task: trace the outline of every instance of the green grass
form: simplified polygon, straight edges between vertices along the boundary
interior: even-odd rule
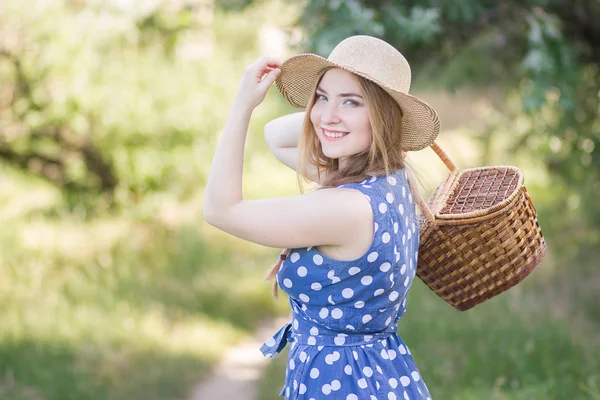
[[[185,215],[188,222],[169,225],[160,215],[150,220],[136,220],[135,216],[105,216],[86,221],[67,215],[51,217],[35,207],[16,215],[3,216],[0,239],[0,400],[37,399],[51,400],[110,399],[144,399],[157,400],[185,398],[194,386],[210,371],[223,349],[247,335],[264,319],[276,314],[284,303],[272,300],[269,284],[260,280],[276,256],[276,250],[260,248],[222,235],[200,221],[199,209]]]
[[[598,399],[600,395],[600,346],[597,339],[597,329],[594,325],[581,326],[572,315],[556,314],[554,307],[558,301],[545,286],[552,283],[544,277],[544,262],[536,273],[513,289],[466,312],[458,312],[442,301],[420,281],[416,281],[409,295],[407,313],[399,324],[399,334],[409,346],[434,399],[469,400],[493,399],[498,400],[531,400]],[[284,378],[286,352],[284,352],[269,365],[260,384],[259,399],[264,400],[276,400]]]

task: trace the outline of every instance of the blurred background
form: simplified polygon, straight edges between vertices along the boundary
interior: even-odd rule
[[[408,298],[409,311],[399,324],[399,333],[408,344],[435,399],[569,399],[600,399],[600,71],[600,3],[596,0],[451,1],[404,0],[3,0],[0,4],[0,400],[188,399],[197,384],[207,379],[224,351],[250,335],[261,324],[289,312],[284,294],[276,301],[262,277],[280,252],[235,239],[207,225],[202,218],[202,196],[214,149],[245,66],[263,54],[283,58],[306,50],[326,56],[340,40],[356,33],[384,38],[403,52],[413,67],[413,92],[438,109],[443,126],[439,142],[461,168],[483,165],[516,165],[522,168],[549,247],[547,257],[522,284],[468,312],[457,312],[416,280]],[[276,161],[263,140],[263,125],[272,118],[295,111],[273,87],[253,116],[245,156],[244,194],[249,199],[298,193],[294,173]],[[430,193],[445,176],[444,166],[429,148],[409,157],[422,177],[424,194]],[[260,400],[276,399],[284,379],[284,353],[267,367],[257,386]]]

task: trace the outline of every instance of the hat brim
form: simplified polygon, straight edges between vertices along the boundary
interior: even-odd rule
[[[403,151],[417,151],[431,145],[438,135],[440,130],[440,122],[436,111],[422,100],[409,94],[393,90],[383,83],[366,74],[349,67],[332,62],[320,56],[309,53],[304,53],[289,58],[281,66],[281,72],[276,81],[277,88],[291,105],[305,109],[313,93],[313,89],[320,72],[325,68],[334,67],[343,69],[376,83],[390,95],[398,104],[403,112],[402,126],[403,140]]]

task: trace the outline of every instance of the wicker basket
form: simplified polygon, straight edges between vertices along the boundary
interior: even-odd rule
[[[434,142],[431,146],[450,170],[449,174],[426,203],[422,201],[420,205],[423,214],[426,219],[421,229],[417,275],[428,287],[449,304],[461,311],[467,310],[509,289],[525,278],[545,256],[546,244],[537,221],[537,214],[525,187],[521,170],[515,167],[505,166],[472,168],[459,171],[440,147]]]

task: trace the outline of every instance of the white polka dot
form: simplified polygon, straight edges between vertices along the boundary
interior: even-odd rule
[[[307,358],[307,353],[303,351],[301,353],[300,351],[299,358],[301,362],[305,362]]]
[[[401,215],[404,215],[404,209],[403,204],[399,204],[398,208]]]
[[[392,317],[388,317],[390,318],[386,319],[385,326],[387,326],[391,323],[392,319]]]
[[[417,371],[413,371],[412,373],[411,371],[411,375],[414,381],[416,382],[420,380],[420,376],[418,372]]]
[[[317,254],[313,256],[313,262],[317,265],[321,265],[323,262],[323,257],[320,255]]]
[[[406,188],[404,187],[402,187],[402,196],[405,197],[406,197]]]
[[[379,373],[382,374],[383,372],[379,365],[376,365],[376,368]],[[384,343],[386,343],[385,340]]]
[[[390,359],[390,360],[394,360],[397,356],[397,354],[395,350],[391,349],[388,350],[388,355]]]
[[[319,332],[318,328],[314,327],[313,326],[310,330],[310,334],[314,336],[315,336],[319,334]]]
[[[275,345],[276,341],[274,338],[271,338],[264,343],[269,347],[273,347]]]
[[[380,203],[378,208],[381,213],[385,213],[387,210],[387,205],[384,203]]]
[[[362,321],[363,323],[367,323],[372,320],[372,319],[371,315],[368,314],[363,316]]]
[[[351,325],[346,325],[346,329],[349,330],[355,330],[355,328]]]
[[[296,252],[295,252],[291,254],[290,259],[292,263],[295,263],[300,257],[298,253]]]
[[[349,269],[349,274],[351,275],[355,275],[359,273],[361,271],[360,268],[354,266]]]
[[[410,192],[408,198],[409,198],[409,202],[412,203],[413,201],[412,195]]]
[[[346,400],[358,400],[358,396],[355,394],[349,394],[348,396],[347,394]]]
[[[310,377],[314,379],[316,379],[319,375],[320,373],[318,369],[316,368],[312,368],[310,371]]]
[[[332,365],[332,364],[340,359],[340,353],[336,351],[333,352],[325,357],[325,362],[330,365]]]
[[[316,282],[311,284],[311,289],[317,291],[322,289],[322,285],[320,283]]]
[[[316,338],[313,336],[311,336],[307,339],[307,343],[310,345],[316,345]]]
[[[388,395],[388,400],[397,400],[397,396],[393,392],[389,392]]]
[[[397,291],[392,291],[389,296],[390,301],[394,301],[398,298],[399,294]]]
[[[343,314],[342,310],[338,308],[336,308],[332,310],[331,313],[332,318],[337,319],[338,319],[342,318]]]
[[[397,379],[393,378],[390,378],[389,381],[390,386],[395,389],[398,385],[398,383]]]
[[[400,273],[403,274],[405,273],[407,268],[406,264],[403,264],[401,268]]]
[[[404,286],[407,287],[409,283],[409,276],[407,276],[404,282]]]
[[[345,337],[341,336],[336,336],[334,339],[334,343],[339,346],[343,345],[345,342]]]
[[[288,278],[284,279],[283,283],[285,287],[290,288],[291,288],[293,284],[292,285],[292,281]]]
[[[393,203],[394,199],[394,197],[392,193],[387,193],[386,196],[386,201],[389,203]]]
[[[375,222],[374,225],[374,232],[376,233],[378,230],[379,226],[377,222]]]
[[[298,298],[304,302],[309,302],[310,298],[305,294],[299,294]]]
[[[395,186],[396,184],[396,179],[394,177],[390,176],[388,176],[387,179],[387,181],[390,185]]]
[[[374,395],[370,395],[370,400],[377,400],[377,399]]]
[[[400,381],[403,387],[407,387],[410,383],[410,378],[407,376],[402,376],[400,379]]]
[[[410,400],[410,399],[407,392],[405,391],[403,395],[404,399],[406,400]],[[427,400],[431,400],[432,399],[428,397]],[[419,388],[419,393],[422,394],[420,390]]]
[[[368,255],[367,259],[369,262],[373,262],[378,258],[378,254],[377,252],[373,252]]]
[[[298,268],[297,273],[300,277],[303,277],[307,275],[307,268],[303,266],[302,266]]]
[[[380,295],[384,293],[384,289],[378,289],[374,292],[374,296],[376,296]]]
[[[374,279],[370,276],[368,275],[361,278],[361,283],[366,286],[371,284],[373,280]]]
[[[352,297],[354,295],[354,291],[350,288],[345,288],[342,292],[342,296],[347,299]]]
[[[391,266],[392,265],[388,262],[383,262],[385,263],[381,264],[380,269],[383,272],[388,272],[390,270]]]
[[[371,377],[373,374],[373,370],[369,367],[364,367],[362,371],[365,376],[367,377]]]
[[[358,353],[355,351],[353,351],[353,356],[355,360],[358,360]]]
[[[369,341],[373,339],[373,336],[371,335],[364,335],[364,339],[365,341]]]
[[[397,222],[395,222],[393,226],[394,226],[394,233],[397,234],[398,232],[399,226]]]
[[[331,385],[329,384],[324,384],[322,388],[322,392],[326,395],[329,395],[331,392]]]
[[[412,231],[410,230],[407,231],[407,237],[409,241],[412,237]]]
[[[367,387],[367,383],[366,379],[362,378],[358,380],[358,385],[361,389],[365,389]]]
[[[328,302],[333,305],[335,305],[335,304],[332,299],[332,295],[329,295],[328,298]]]
[[[388,232],[384,232],[386,233],[383,233],[382,238],[382,242],[387,244],[390,241],[391,237],[389,233]]]
[[[329,313],[328,309],[324,307],[324,308],[321,309],[319,313],[319,316],[323,319],[328,318],[326,317],[330,314]]]
[[[344,369],[344,372],[348,375],[352,375],[352,367],[350,365],[346,365]]]
[[[358,301],[353,305],[356,306],[354,307],[359,309],[364,307],[365,303],[362,301]]]
[[[378,381],[376,381],[376,387],[378,391],[380,389],[380,385]]]
[[[298,330],[299,324],[297,319],[294,319],[293,324],[293,328],[296,330]]]
[[[341,388],[341,384],[339,380],[333,380],[331,383],[331,389],[334,391],[336,391],[340,389]]]
[[[407,351],[404,345],[401,344],[399,347],[399,350],[401,354],[406,354],[407,352]]]
[[[301,383],[299,387],[299,394],[304,394],[307,390],[307,389],[306,385],[305,385]]]
[[[289,362],[289,366],[290,370],[294,370],[295,368],[295,363],[293,359],[292,358]]]
[[[388,358],[389,360],[389,356],[386,349],[382,349],[381,352],[381,356],[382,358],[387,360]]]

